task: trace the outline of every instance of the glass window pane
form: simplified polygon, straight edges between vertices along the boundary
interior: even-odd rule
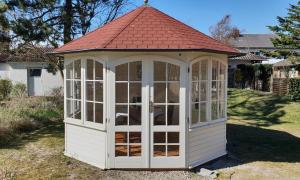
[[[175,105],[170,105],[168,106],[167,119],[168,125],[179,125],[179,106]]]
[[[169,132],[167,133],[168,135],[168,143],[179,143],[179,132]]]
[[[179,83],[168,83],[168,102],[171,103],[179,103],[179,95],[180,87]]]
[[[66,79],[73,79],[73,62],[71,63],[66,66]]]
[[[154,143],[166,143],[166,133],[164,132],[154,132]]]
[[[88,81],[86,83],[86,100],[90,101],[94,101],[94,82]]]
[[[95,61],[95,80],[103,80],[103,64],[99,62]]]
[[[136,62],[130,63],[130,81],[141,81],[142,79],[142,62],[138,61],[140,62]]]
[[[116,105],[116,120],[115,124],[116,126],[123,125],[127,125],[128,123],[128,106],[124,105]]]
[[[76,60],[74,63],[74,79],[81,79],[81,60]]]
[[[130,95],[130,103],[141,103],[142,97],[141,98],[142,84],[140,83],[130,83],[130,93],[129,91]]]
[[[74,99],[82,100],[81,99],[81,82],[79,81],[74,81]]]
[[[129,149],[130,147],[129,156],[141,156],[141,145],[131,145],[130,144]]]
[[[199,121],[199,104],[198,103],[196,104],[192,104],[192,110],[191,114],[192,112],[191,116],[192,114],[192,118],[191,121],[192,119],[192,124],[197,124]]]
[[[116,83],[116,103],[128,103],[128,84],[126,83]]]
[[[93,60],[89,60],[88,58],[87,62],[86,73],[86,79],[89,80],[94,80],[94,61]]]
[[[154,102],[157,103],[165,103],[166,101],[166,84],[164,83],[154,83]]]
[[[200,85],[200,97],[201,99],[199,100],[203,101],[207,101],[207,82],[205,81],[206,82],[201,82]]]
[[[127,143],[127,132],[116,132],[115,135],[115,143]]]
[[[73,88],[71,87],[73,87],[72,83],[73,85],[73,81],[71,80],[66,80],[66,97],[69,98],[73,98]]]
[[[141,125],[141,106],[134,105],[130,105],[132,106],[129,106],[129,125]]]
[[[115,148],[115,155],[116,157],[121,156],[127,156],[128,150],[128,149],[127,145],[116,145]]]
[[[81,102],[79,101],[74,101],[74,118],[77,119],[81,119]]]
[[[103,102],[103,83],[101,82],[95,82],[95,101],[99,102]]]
[[[225,89],[225,82],[219,82],[219,90],[218,88],[219,92],[219,100],[221,101],[225,101],[225,94],[226,96]]]
[[[67,108],[66,106],[67,109],[67,117],[69,118],[73,118],[73,101],[71,100],[67,100],[66,103]]]
[[[180,67],[176,65],[170,64],[168,64],[168,80],[171,81],[179,81],[180,79]]]
[[[226,66],[220,63],[220,73],[219,77],[221,77],[219,79],[223,81],[225,80],[226,68]]]
[[[141,143],[141,132],[129,132],[129,142],[132,143]]]
[[[201,71],[200,72],[201,80],[208,80],[208,61],[206,60],[202,61],[201,62]]]
[[[168,145],[168,156],[179,156],[179,145]]]
[[[226,117],[225,104],[224,102],[220,102],[219,107],[219,118],[225,118]]]
[[[213,101],[211,107],[212,105],[211,110],[211,119],[214,120],[218,119],[218,103],[215,101]]]
[[[198,81],[199,79],[199,62],[195,63],[192,65],[192,80],[194,81]]]
[[[95,103],[95,121],[96,123],[100,123],[103,124],[103,104],[99,103]]]
[[[94,122],[94,103],[88,102],[86,104],[86,121],[93,122]]]
[[[154,145],[154,157],[166,156],[166,146],[164,145]]]
[[[116,81],[128,81],[128,63],[126,64],[118,65],[116,68]]]
[[[218,96],[217,98],[218,90],[217,86],[218,88],[217,83],[215,80],[213,83],[212,81],[212,89],[211,90],[212,92],[211,97],[212,95],[212,100],[217,100]]]
[[[192,102],[199,102],[199,83],[198,82],[194,82],[193,84],[192,82]]]
[[[166,107],[164,106],[155,106],[154,109],[154,125],[166,125]]]
[[[218,72],[218,62],[216,61],[212,61],[212,80],[217,80]]]
[[[205,103],[201,103],[200,106],[200,122],[206,122],[207,120],[207,104]]]
[[[154,62],[154,81],[166,81],[166,63],[162,62]]]

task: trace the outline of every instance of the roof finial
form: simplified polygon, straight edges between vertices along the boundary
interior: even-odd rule
[[[144,0],[145,5],[148,5],[148,0]]]

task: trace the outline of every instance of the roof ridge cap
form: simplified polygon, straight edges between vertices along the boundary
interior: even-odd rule
[[[88,35],[102,29],[103,27],[108,25],[115,21],[120,19],[125,16],[131,13],[132,13],[138,9],[137,7],[136,9],[134,9],[115,19],[114,20],[102,25],[95,29],[89,32],[88,32],[84,35],[83,35],[80,37],[62,45],[62,46],[55,48],[54,47],[54,51],[52,52],[54,52],[59,49],[60,49],[69,44],[74,42],[75,41],[79,40],[87,35]],[[142,8],[141,6],[140,8]]]
[[[102,47],[105,48],[119,36],[123,31],[137,19],[137,17],[141,15],[142,13],[143,12],[144,12],[147,7],[146,6],[142,6],[142,10],[134,17],[133,17],[131,21],[130,19],[130,22],[126,25],[117,33],[116,34],[113,38],[112,38],[106,43],[104,43],[106,44]]]

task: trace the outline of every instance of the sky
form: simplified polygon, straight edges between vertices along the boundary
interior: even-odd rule
[[[215,24],[226,15],[229,14],[232,16],[232,24],[240,29],[242,33],[246,33],[250,34],[257,33],[262,34],[271,33],[266,26],[269,25],[276,25],[277,21],[276,16],[286,16],[289,4],[296,4],[298,0],[149,0],[149,4],[154,7],[175,18],[199,30],[200,31],[209,35],[209,27]],[[134,0],[133,6],[137,7],[143,4],[143,0]]]

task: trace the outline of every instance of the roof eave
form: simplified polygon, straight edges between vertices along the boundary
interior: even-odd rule
[[[142,51],[147,52],[172,52],[176,51],[189,52],[196,51],[203,52],[207,52],[221,54],[225,54],[231,56],[236,56],[245,54],[237,51],[225,51],[209,49],[204,49],[206,48],[200,49],[178,49],[110,49],[104,48],[106,49],[83,49],[79,50],[61,51],[54,51],[48,54],[62,55],[67,54],[77,53],[88,52],[92,52],[97,51],[101,52],[101,51],[105,52],[109,51],[118,52],[116,51],[123,52],[135,52],[133,51],[140,52]]]

